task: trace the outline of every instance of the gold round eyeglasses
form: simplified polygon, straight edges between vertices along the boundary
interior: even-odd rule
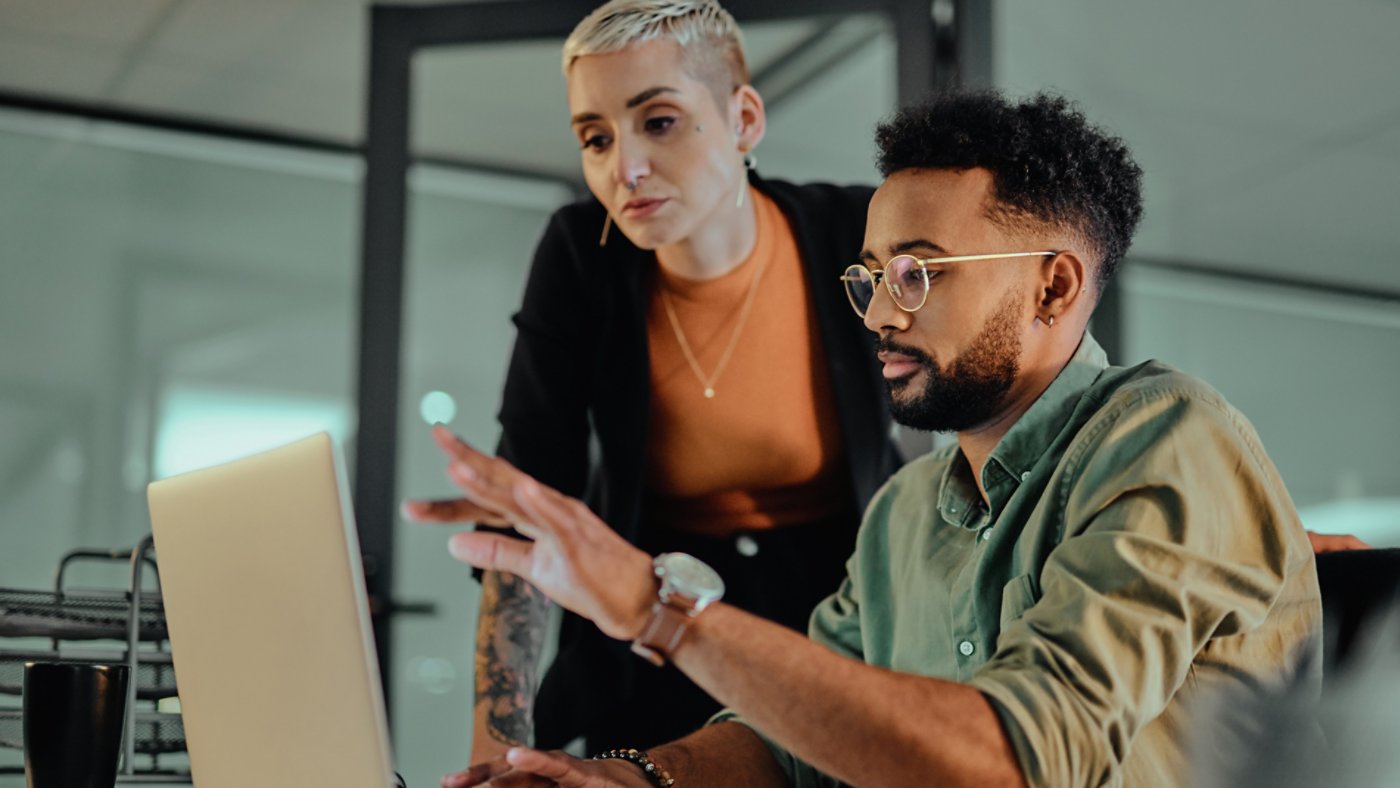
[[[895,304],[903,311],[912,313],[923,307],[928,297],[930,281],[927,265],[1000,259],[1035,257],[1052,257],[1060,253],[1055,251],[1026,252],[918,258],[911,255],[899,255],[890,259],[881,270],[872,272],[862,264],[850,265],[841,277],[848,297],[853,308],[860,317],[864,318],[878,286],[882,281]]]

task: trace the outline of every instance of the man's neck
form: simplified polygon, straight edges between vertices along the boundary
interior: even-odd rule
[[[968,463],[983,502],[991,503],[983,486],[982,471],[991,454],[1003,438],[1041,396],[1069,362],[1070,355],[1058,360],[1023,372],[1014,385],[1002,409],[989,420],[973,428],[957,433],[959,446]]]
[[[744,262],[753,251],[757,238],[757,223],[755,201],[747,198],[743,206],[735,207],[732,201],[722,201],[714,216],[710,218],[694,233],[682,241],[657,248],[656,253],[659,262],[670,273],[690,280],[707,280],[723,276]]]

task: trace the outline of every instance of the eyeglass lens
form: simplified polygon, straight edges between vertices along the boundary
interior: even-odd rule
[[[923,304],[928,292],[928,275],[916,258],[906,255],[893,257],[884,267],[882,277],[896,303],[907,311],[917,310]],[[857,313],[864,316],[874,295],[876,285],[870,273],[863,266],[853,265],[847,269],[844,279],[848,296]]]

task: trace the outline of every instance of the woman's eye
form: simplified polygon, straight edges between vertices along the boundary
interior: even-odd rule
[[[648,132],[655,134],[666,133],[676,122],[676,118],[671,116],[657,116],[649,118],[645,121],[645,127]]]
[[[582,142],[582,149],[587,150],[601,151],[606,148],[610,140],[606,135],[600,134],[586,135]]]

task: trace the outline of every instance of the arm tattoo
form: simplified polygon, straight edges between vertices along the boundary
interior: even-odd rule
[[[509,573],[488,571],[483,576],[481,609],[477,632],[476,663],[476,705],[480,709],[484,704],[488,735],[506,745],[529,745],[533,726],[533,703],[538,687],[538,661],[545,632],[549,601],[542,593],[520,578]]]

